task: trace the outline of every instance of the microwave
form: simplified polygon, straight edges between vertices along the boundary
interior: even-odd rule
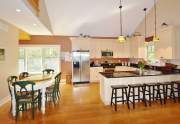
[[[101,51],[101,57],[113,57],[113,51]]]

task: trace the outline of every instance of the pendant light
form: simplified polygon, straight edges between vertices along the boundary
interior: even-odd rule
[[[153,37],[153,40],[154,42],[159,41],[159,37],[157,35],[157,11],[156,0],[154,0],[154,10],[155,14],[154,12],[155,16],[155,33]]]
[[[157,34],[157,11],[156,4],[156,0],[154,0],[154,14],[155,18],[153,19],[155,19],[154,24],[154,29],[155,31],[153,36],[147,37],[145,35],[145,41],[148,42],[152,42],[153,41],[154,42],[159,41],[159,38]],[[146,15],[146,11],[145,9],[145,13]],[[145,20],[146,22],[146,18],[145,16]]]
[[[122,35],[123,31],[122,18],[122,1],[120,0],[120,7],[119,5],[120,13],[120,37],[119,35],[118,40],[120,43],[124,43],[126,40],[124,36]]]

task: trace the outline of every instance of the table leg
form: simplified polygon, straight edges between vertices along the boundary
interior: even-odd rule
[[[44,115],[45,113],[45,94],[46,88],[43,88],[41,92],[42,93],[41,102],[41,111]]]
[[[12,95],[12,115],[15,116],[16,116],[16,103],[14,91],[15,90],[11,89]]]

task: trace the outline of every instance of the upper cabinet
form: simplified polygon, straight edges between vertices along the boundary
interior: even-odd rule
[[[71,38],[72,46],[72,50],[78,50],[82,49],[85,50],[89,50],[90,52],[90,57],[93,58],[101,58],[101,51],[105,51],[108,50],[113,51],[113,58],[126,58],[130,57],[130,46],[129,41],[128,39],[126,43],[120,43],[115,39],[103,39],[87,38]]]
[[[130,40],[130,45],[129,43],[130,47],[130,57],[133,58],[146,58],[146,52],[145,48],[144,37],[142,36],[135,36],[137,37],[132,37]]]

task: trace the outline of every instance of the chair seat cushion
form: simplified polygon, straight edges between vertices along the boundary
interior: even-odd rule
[[[166,82],[162,83],[158,83],[161,85],[172,85],[174,83],[170,82]]]
[[[142,87],[144,85],[142,84],[130,84],[127,86],[132,87]]]
[[[115,89],[128,88],[128,86],[126,85],[112,85],[111,88]]]
[[[54,89],[54,85],[51,86],[46,89],[46,94],[52,93]]]
[[[16,100],[20,103],[32,103],[33,101],[32,96],[25,96],[27,97],[19,98]],[[36,102],[39,97],[37,96],[39,95],[34,95],[34,102]]]
[[[159,86],[161,84],[157,83],[148,83],[144,85],[148,86]]]

